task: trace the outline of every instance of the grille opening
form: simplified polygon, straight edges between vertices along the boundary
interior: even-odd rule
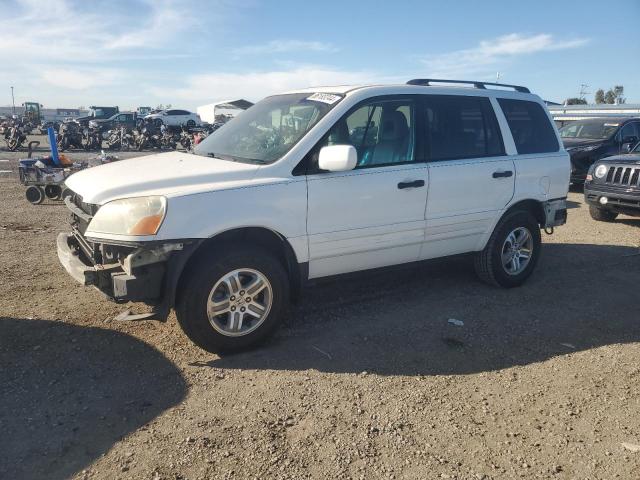
[[[613,183],[619,183],[620,181],[621,176],[622,172],[622,167],[617,167],[614,176]]]
[[[606,176],[605,183],[616,185],[640,187],[640,166],[636,167],[620,166],[611,166]]]

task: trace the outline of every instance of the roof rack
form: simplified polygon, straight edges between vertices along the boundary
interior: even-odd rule
[[[481,89],[486,89],[486,86],[494,86],[511,88],[522,93],[530,93],[530,90],[526,87],[521,86],[497,83],[478,81],[450,80],[446,79],[412,79],[407,82],[408,85],[432,86],[431,83],[440,83],[461,84],[472,85],[476,88]]]

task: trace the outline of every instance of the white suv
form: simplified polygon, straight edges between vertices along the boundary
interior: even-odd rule
[[[117,302],[136,301],[153,305],[155,318],[165,319],[173,307],[184,332],[198,345],[211,352],[245,348],[265,338],[281,320],[289,303],[308,279],[471,252],[481,280],[504,287],[518,287],[531,275],[541,251],[541,230],[565,224],[570,162],[543,101],[525,88],[474,82],[449,82],[420,79],[404,85],[314,88],[268,97],[216,131],[195,148],[195,154],[171,152],[112,163],[76,173],[66,181],[73,194],[64,200],[72,212],[72,233],[59,235],[57,248],[60,261],[72,276],[85,285],[93,285]]]
[[[154,121],[158,127],[164,125],[174,127],[186,126],[189,127],[194,127],[202,123],[200,117],[195,113],[186,110],[170,109],[169,110],[165,110],[145,116],[145,120],[149,119]]]

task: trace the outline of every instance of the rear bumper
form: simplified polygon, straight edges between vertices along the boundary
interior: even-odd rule
[[[110,299],[118,303],[131,302],[142,302],[154,305],[162,301],[164,280],[167,262],[153,263],[137,269],[131,274],[127,274],[120,264],[100,265],[93,265],[85,259],[77,240],[73,234],[60,233],[57,238],[57,252],[60,263],[70,276],[82,285],[95,287]]]
[[[550,228],[563,225],[567,222],[567,213],[566,198],[561,198],[559,199],[555,199],[544,202],[545,221],[544,228]]]

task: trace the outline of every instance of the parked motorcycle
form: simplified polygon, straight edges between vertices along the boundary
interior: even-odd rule
[[[14,151],[21,147],[26,141],[27,137],[20,122],[17,122],[5,128],[4,137],[7,147],[9,151]]]
[[[177,143],[179,140],[179,136],[175,134],[172,130],[164,125],[160,127],[161,136],[160,137],[161,147],[174,150],[177,148]]]
[[[158,135],[157,130],[149,126],[144,126],[139,132],[135,140],[136,150],[141,151],[147,148],[152,148],[162,149],[162,143],[160,135]]]
[[[74,120],[61,124],[58,135],[57,142],[59,151],[64,151],[70,148],[85,149],[83,142],[83,133],[80,124]]]
[[[191,132],[187,127],[183,126],[180,135],[179,142],[184,149],[188,151],[190,151],[192,147],[193,143],[193,136]]]
[[[84,142],[84,146],[85,150],[92,151],[97,150],[101,150],[102,146],[102,134],[99,128],[92,126],[84,128],[83,132]]]
[[[135,139],[133,134],[123,126],[119,127],[108,131],[107,143],[109,150],[129,150],[135,143]]]

